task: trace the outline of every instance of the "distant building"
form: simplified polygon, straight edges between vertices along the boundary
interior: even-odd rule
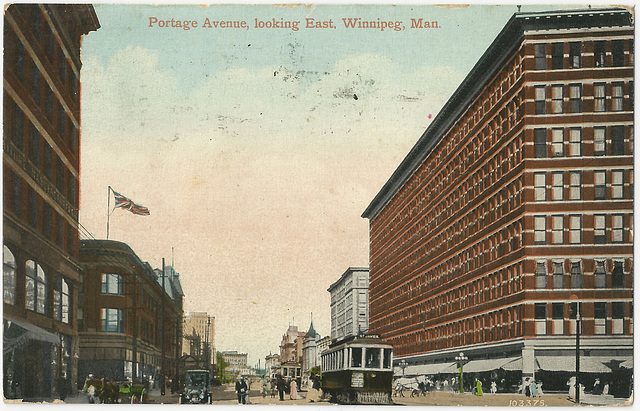
[[[341,340],[359,333],[365,333],[369,328],[369,302],[368,298],[369,280],[369,269],[365,267],[349,267],[342,275],[340,279],[331,285],[328,289],[331,296],[331,338],[335,340]]]
[[[303,346],[303,360],[304,362],[302,372],[306,375],[308,375],[311,368],[315,367],[320,365],[320,352],[318,348],[318,343],[322,337],[318,334],[313,325],[313,320],[311,320],[310,326],[307,332],[304,337]]]
[[[94,8],[88,4],[6,4],[4,10],[3,137],[3,393],[5,398],[38,401],[63,397],[76,391],[78,346],[77,329],[77,316],[79,277],[82,270],[79,261],[78,217],[80,177],[80,48],[82,36],[100,27]]]
[[[269,354],[269,355],[265,357],[265,369],[268,376],[273,377],[278,373],[278,370],[280,363],[278,354]]]
[[[160,381],[164,355],[164,365],[166,377],[176,382],[179,375],[179,360],[181,353],[182,313],[182,292],[179,277],[169,266],[166,270],[165,290],[162,289],[162,270],[153,270],[148,263],[142,261],[128,245],[121,242],[109,240],[81,240],[80,260],[85,272],[80,276],[78,297],[79,301],[78,318],[80,343],[78,381],[82,383],[89,374],[117,381],[129,380],[156,383]]]
[[[326,336],[317,341],[317,345],[318,355],[320,355],[327,349],[328,349],[332,341],[331,337],[330,336]]]
[[[248,353],[240,353],[236,351],[220,351],[219,353],[224,361],[227,365],[224,371],[224,378],[232,380],[236,378],[238,374],[246,375],[250,375],[251,373],[250,367],[248,365]]]
[[[461,352],[470,360],[464,369],[478,378],[496,378],[499,390],[511,390],[528,377],[543,381],[545,390],[567,391],[566,380],[575,373],[575,349],[578,309],[581,320],[581,380],[587,388],[596,374],[611,382],[611,393],[632,379],[633,357],[634,26],[633,14],[626,9],[593,9],[514,14],[365,211],[364,215],[370,222],[370,330],[392,344],[397,361],[409,366],[402,372],[428,374],[457,373],[457,358]]]
[[[183,326],[183,335],[182,354],[191,356],[202,361],[209,361],[209,365],[215,363],[216,354],[215,345],[215,317],[211,316],[204,312],[193,312],[185,315]],[[207,345],[210,349],[207,355]]]

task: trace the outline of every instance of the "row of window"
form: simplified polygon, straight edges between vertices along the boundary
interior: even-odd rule
[[[571,215],[567,216],[563,215],[539,216],[534,216],[534,242],[536,245],[583,244],[583,230],[588,231],[593,230],[593,244],[620,243],[633,243],[633,218],[627,218],[625,224],[625,215],[621,214],[614,214],[610,215],[602,214],[597,214],[593,216],[593,227],[583,227],[583,218],[586,216],[578,215]]]
[[[34,124],[26,118],[24,113],[21,108],[8,98],[5,92],[5,103],[10,102],[12,104],[5,104],[5,115],[9,115],[13,122],[8,122],[11,129],[9,130],[13,142],[18,149],[25,154],[30,161],[58,190],[69,202],[72,206],[77,207],[76,195],[77,193],[77,179],[59,155],[55,153],[53,148],[43,137],[40,132]],[[28,124],[25,128],[25,123]]]
[[[633,170],[614,170],[610,171],[596,170],[597,171],[541,172],[534,172],[534,198],[536,202],[575,200],[600,200],[633,198]],[[583,194],[583,187],[593,187],[593,198],[586,198]],[[589,178],[588,184],[584,184],[583,179],[584,174]],[[625,196],[625,179],[628,183],[628,187],[627,196]]]
[[[392,351],[391,349],[371,347],[351,347],[331,352],[322,356],[322,369],[326,371],[340,370],[347,368],[387,369],[391,369]]]
[[[583,59],[585,43],[581,41],[573,41],[568,43],[560,42],[535,44],[535,70],[542,70],[577,69],[585,67]],[[598,68],[610,66],[615,67],[621,67],[625,66],[625,39],[608,41],[602,40],[587,43],[593,47],[594,58],[592,67]],[[633,40],[629,40],[630,43],[629,50],[633,51]],[[568,51],[568,59],[564,57]],[[633,62],[632,55],[629,62]]]
[[[4,179],[9,184],[5,184],[5,193],[10,195],[5,195],[5,207],[12,210],[16,215],[23,219],[33,228],[40,231],[47,239],[52,241],[63,249],[72,254],[76,253],[75,246],[77,239],[77,230],[42,197],[17,174],[11,170],[10,175],[10,179]]]
[[[535,158],[579,157],[585,155],[583,148],[583,129],[579,127],[572,127],[568,129],[559,127],[550,129],[542,128],[538,128],[534,129],[534,152]],[[633,126],[614,125],[609,127],[603,126],[593,127],[593,138],[592,142],[593,146],[593,155],[597,156],[614,155],[629,155],[633,154],[634,135],[633,134]],[[625,138],[625,132],[628,133],[628,138]]]
[[[565,263],[562,261],[538,261],[536,264],[536,289],[563,289],[567,288],[565,282]],[[607,273],[605,262],[596,260],[594,276],[595,288],[602,289],[607,287],[607,278],[611,276],[611,284],[612,288],[624,288],[625,284],[625,278],[623,262],[619,261],[614,261],[613,269],[610,274]],[[572,261],[570,271],[570,288],[575,289],[584,288],[583,275],[580,261]],[[552,266],[552,270],[547,273],[549,262]]]
[[[570,323],[570,334],[576,334],[576,326],[575,322],[578,310],[577,303],[552,303],[549,311],[549,303],[535,303],[535,313],[536,335],[562,335],[565,333],[564,326],[565,319],[575,320]],[[625,334],[624,325],[624,318],[633,318],[633,312],[632,303],[620,302],[593,302],[593,313],[594,323],[593,334],[597,335],[614,334]],[[630,305],[628,315],[625,315],[625,306]]]
[[[540,85],[534,86],[535,92],[534,103],[535,101],[535,114],[547,114],[580,113],[589,111],[596,112],[602,112],[609,111],[614,112],[633,111],[634,98],[633,95],[633,82],[629,83],[628,91],[629,95],[628,106],[625,105],[625,83],[621,81],[612,83],[610,89],[610,96],[607,97],[607,83],[594,83],[594,96],[583,96],[583,84],[579,83],[567,84]],[[593,106],[590,105],[586,111],[583,105],[583,97],[593,97]]]
[[[32,260],[28,260],[25,264],[25,309],[45,315],[49,315],[48,276],[42,266]],[[3,252],[3,302],[12,305],[16,304],[16,297],[17,289],[16,285],[17,269],[16,259],[10,250],[5,244]],[[59,279],[54,283],[52,305],[52,317],[57,320],[68,324],[70,320],[70,293],[68,283],[63,279]]]

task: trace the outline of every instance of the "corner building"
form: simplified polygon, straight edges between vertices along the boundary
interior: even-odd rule
[[[515,14],[509,21],[365,211],[370,224],[370,331],[393,345],[397,360],[407,362],[406,374],[458,375],[456,357],[462,351],[468,359],[464,367],[466,384],[475,378],[498,381],[498,391],[512,391],[527,376],[542,380],[546,390],[567,390],[566,381],[575,374],[576,302],[581,314],[581,383],[590,389],[596,377],[610,383],[610,393],[624,395],[631,377],[633,337],[633,29],[631,13],[618,9]]]
[[[92,5],[36,4],[10,4],[4,10],[3,135],[3,390],[4,398],[30,401],[47,401],[64,398],[76,390],[78,346],[77,317],[79,278],[82,269],[79,262],[78,218],[80,166],[80,73],[82,64],[80,54],[82,36],[101,27]]]

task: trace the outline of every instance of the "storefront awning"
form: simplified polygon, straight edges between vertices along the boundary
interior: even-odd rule
[[[406,371],[406,375],[432,375],[440,373],[453,373],[457,372],[457,367],[456,363],[452,362],[445,362],[447,363],[428,364],[412,366],[407,367]]]
[[[521,357],[512,357],[510,358],[503,358],[487,359],[473,360],[468,363],[464,365],[464,372],[483,372],[496,370],[500,369],[511,370],[522,369],[521,364]],[[515,368],[517,365],[518,360],[520,360],[520,368]]]
[[[27,343],[31,340],[35,340],[50,343],[56,345],[60,345],[61,343],[59,336],[34,325],[20,321],[5,319],[5,322],[9,323],[9,326],[3,334],[3,353],[7,353],[12,350],[17,348]]]
[[[627,357],[619,358],[582,356],[580,359],[580,371],[588,373],[608,373],[612,371],[612,366],[617,363],[626,368],[633,368],[633,360]],[[576,367],[575,357],[571,356],[540,356],[536,358],[536,364],[537,368],[546,371],[566,371],[570,372],[575,371]]]

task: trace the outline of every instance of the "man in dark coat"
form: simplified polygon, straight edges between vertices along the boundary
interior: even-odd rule
[[[247,402],[248,386],[246,382],[242,376],[240,376],[236,381],[235,388],[237,395],[238,399],[238,403],[242,404],[246,404]]]
[[[277,383],[276,383],[279,395],[279,399],[280,401],[284,401],[284,393],[286,388],[286,384],[282,376],[278,374],[277,379]]]

